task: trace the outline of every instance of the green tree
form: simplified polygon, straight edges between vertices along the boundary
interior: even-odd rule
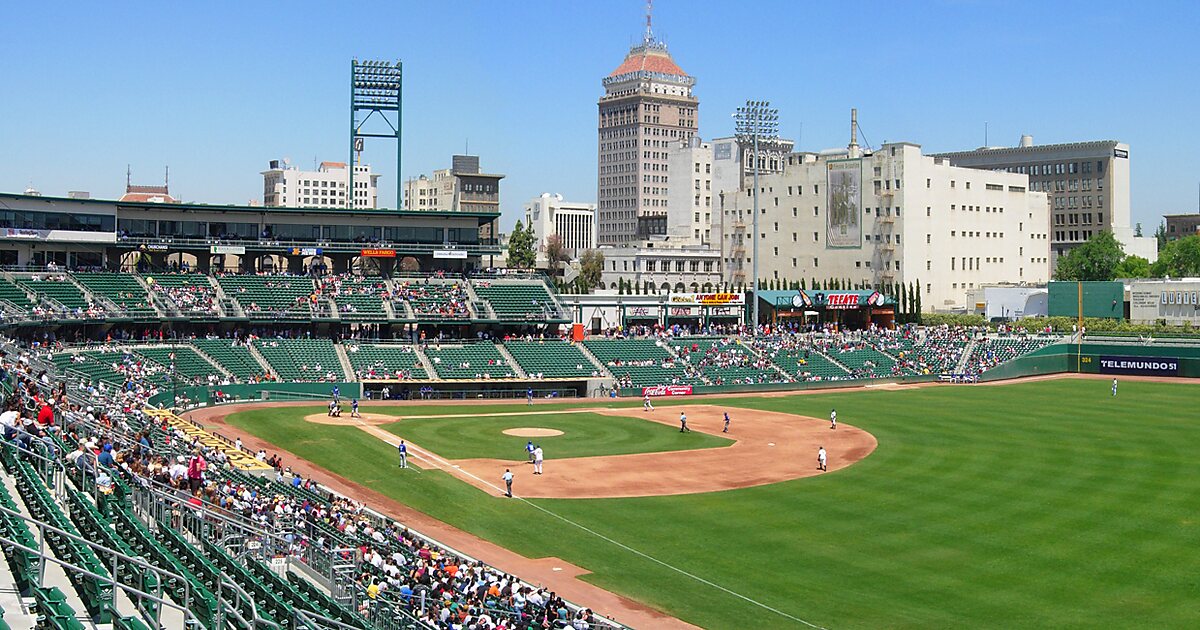
[[[923,319],[922,310],[920,286],[922,286],[918,278],[916,281],[916,289],[917,287],[915,306],[915,321],[918,323],[922,323]]]
[[[1127,255],[1118,265],[1115,271],[1115,278],[1147,278],[1152,277],[1151,266],[1148,260],[1142,257],[1134,255]]]
[[[507,260],[509,266],[521,269],[531,268],[536,263],[536,253],[534,249],[534,237],[530,230],[525,229],[522,222],[518,220],[509,238],[509,246]]]
[[[1101,231],[1092,236],[1088,241],[1076,247],[1059,259],[1055,275],[1057,280],[1080,281],[1112,281],[1116,276],[1116,268],[1125,257],[1122,246],[1109,231]]]
[[[1135,225],[1135,232],[1134,237],[1143,237],[1143,231],[1141,222],[1137,222]]]
[[[1160,252],[1167,245],[1167,235],[1165,223],[1161,221],[1155,232],[1155,237],[1157,241]]]
[[[1171,241],[1160,249],[1157,261],[1151,266],[1152,276],[1161,277],[1169,276],[1177,278],[1184,277],[1192,277],[1200,275],[1200,235],[1186,237]]]
[[[589,291],[593,288],[600,285],[605,261],[603,253],[595,249],[590,249],[583,252],[580,258],[580,278],[583,286]]]

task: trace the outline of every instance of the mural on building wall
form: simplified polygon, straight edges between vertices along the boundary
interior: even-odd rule
[[[862,192],[861,185],[861,159],[829,161],[827,169],[827,232],[826,247],[831,248],[860,248],[862,244],[861,221],[862,208],[861,203]]]

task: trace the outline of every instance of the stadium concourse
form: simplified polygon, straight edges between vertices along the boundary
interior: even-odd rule
[[[824,381],[858,383],[909,376],[974,375],[1064,338],[1049,331],[903,327],[895,330],[762,330],[757,336],[737,327],[689,329],[677,326],[606,330],[580,339],[549,281],[526,273],[455,277],[439,274],[396,277],[97,273],[51,269],[0,274],[0,392],[3,396],[0,491],[0,541],[6,562],[0,568],[0,627],[24,627],[39,618],[45,627],[78,628],[110,623],[114,628],[185,627],[407,628],[424,627],[605,627],[617,625],[596,612],[564,602],[552,591],[471,559],[290,469],[278,457],[222,442],[172,413],[169,409],[225,402],[285,384],[305,384],[324,397],[338,383],[380,398],[458,398],[536,396],[641,395],[642,388],[782,385]]]

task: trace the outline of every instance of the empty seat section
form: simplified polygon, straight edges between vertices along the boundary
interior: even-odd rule
[[[184,379],[193,381],[200,380],[205,380],[211,375],[222,377],[222,373],[190,347],[185,345],[168,347],[140,348],[135,353],[149,360],[153,361],[169,369],[173,363],[177,374]]]
[[[240,380],[245,381],[253,380],[263,375],[264,371],[261,365],[244,345],[235,345],[232,339],[195,339],[190,342],[199,350],[218,363]]]
[[[28,295],[24,289],[11,282],[6,279],[0,278],[0,300],[5,300],[19,308],[30,308],[34,305],[30,300]]]
[[[297,381],[346,380],[332,340],[326,339],[259,339],[254,342],[257,349],[283,381]]]
[[[277,275],[219,275],[217,280],[227,297],[235,299],[248,316],[254,318],[268,318],[283,315],[312,317],[312,309],[311,302],[315,293],[315,287],[311,278],[303,276]]]
[[[18,278],[18,283],[28,292],[38,296],[44,296],[56,301],[66,307],[71,309],[88,307],[88,301],[80,289],[72,281],[65,279],[47,279],[38,277]]]
[[[428,346],[423,349],[440,378],[451,379],[512,378],[516,376],[515,371],[492,343],[475,343],[458,346],[442,345],[440,347]]]
[[[504,343],[505,347],[530,378],[536,375],[546,378],[578,378],[602,375],[594,365],[575,345],[559,340],[541,340],[537,341],[509,341]]]
[[[583,343],[609,371],[622,387],[641,387],[668,384],[697,384],[702,381],[689,376],[682,362],[677,362],[670,353],[650,339],[593,339]]]
[[[76,273],[72,275],[76,281],[95,295],[107,298],[132,315],[154,315],[156,311],[151,304],[148,294],[136,277],[130,274],[112,273]]]
[[[363,380],[420,379],[427,379],[428,375],[423,367],[415,350],[412,345],[380,345],[366,344],[354,345],[346,343],[345,350],[358,379]]]
[[[528,282],[522,283],[478,280],[474,282],[475,293],[490,303],[499,320],[542,320],[559,316],[561,310],[541,282]]]
[[[770,354],[769,360],[798,381],[815,380],[845,379],[850,377],[849,372],[831,361],[826,357],[815,350],[799,348],[778,349]]]
[[[121,372],[114,368],[114,364],[118,366],[124,364],[124,354],[119,352],[84,351],[76,354],[58,353],[54,355],[53,361],[60,373],[75,376],[81,376],[93,382],[104,382],[117,385],[123,384],[127,379]]]

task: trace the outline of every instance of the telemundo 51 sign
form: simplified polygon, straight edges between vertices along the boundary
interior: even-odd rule
[[[1112,374],[1158,376],[1177,376],[1179,371],[1179,362],[1178,358],[1161,357],[1112,356],[1101,356],[1099,360],[1099,373]]]

